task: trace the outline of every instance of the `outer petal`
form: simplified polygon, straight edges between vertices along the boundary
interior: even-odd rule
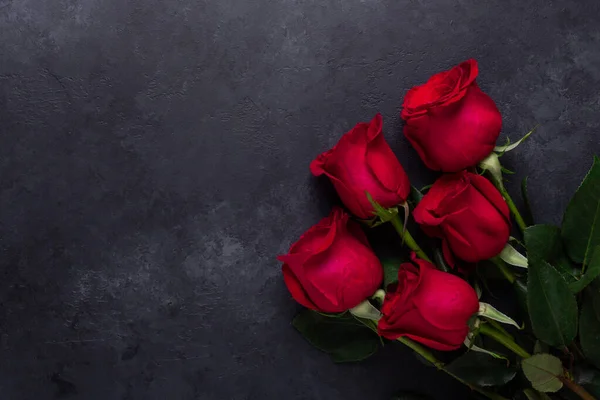
[[[359,224],[351,220],[348,220],[347,225],[348,232],[358,240],[362,244],[366,247],[370,249],[371,249],[371,246],[369,241],[368,240],[366,235],[363,230]]]
[[[426,166],[430,169],[437,171],[442,169],[435,158],[430,156],[429,151],[430,143],[435,140],[434,132],[430,129],[430,116],[426,114],[423,114],[416,117],[410,118],[406,123],[403,130],[405,136],[417,152],[419,156]]]
[[[348,221],[349,217],[340,207],[334,207],[328,216],[324,217],[316,224],[310,228],[294,243],[290,247],[290,254],[308,253],[312,255],[322,252],[331,246],[336,235],[336,230],[340,221],[344,224]]]
[[[446,208],[451,209],[468,205],[460,215],[456,214],[447,217],[444,221],[442,228],[452,250],[460,258],[469,262],[477,262],[495,256],[502,250],[508,239],[510,232],[510,225],[508,217],[508,208],[499,193],[487,179],[475,174],[464,172],[464,177],[468,185],[468,190],[462,191],[461,195],[452,200],[445,202]],[[498,203],[499,209],[495,206],[494,202]],[[483,191],[478,190],[479,186]],[[492,198],[491,202],[488,196]]]
[[[442,351],[450,351],[459,349],[462,345],[468,333],[468,327],[463,328],[465,329],[461,329],[450,331],[445,331],[441,337],[432,339],[433,338],[422,337],[412,334],[407,334],[406,336],[431,348]]]
[[[411,252],[410,256],[412,263],[416,264],[419,268],[419,272],[427,269],[432,270],[436,270],[436,268],[431,262],[418,258],[417,254],[415,252]]]
[[[285,282],[293,297],[301,304],[313,309],[324,311],[329,311],[336,306],[338,300],[327,293],[320,292],[307,275],[307,269],[314,263],[314,259],[325,256],[333,245],[340,229],[344,230],[349,217],[341,208],[335,207],[330,214],[308,230],[299,240],[292,245],[288,254],[279,256],[278,259],[284,263],[283,270]]]
[[[320,310],[312,301],[304,290],[300,282],[296,277],[288,265],[284,264],[282,270],[284,277],[284,281],[290,293],[295,300],[302,305],[310,309],[315,310]]]
[[[375,192],[372,188],[374,179],[366,164],[365,157],[367,145],[367,133],[370,126],[366,123],[359,123],[351,130],[342,136],[339,142],[327,154],[325,163],[321,166],[323,173],[329,177],[342,201],[352,213],[363,219],[372,218],[372,207],[366,196],[366,191]],[[317,165],[312,169],[318,169]],[[374,197],[377,193],[371,193]],[[379,184],[375,182],[377,188]]]
[[[425,113],[426,113],[426,107],[418,108],[424,103],[418,97],[423,89],[423,86],[417,86],[410,89],[406,94],[403,101],[402,109],[401,114],[401,118],[406,121],[410,118],[416,117]]]
[[[480,175],[466,172],[466,175],[469,179],[471,184],[495,207],[504,216],[508,223],[510,223],[510,212],[508,206],[506,202],[500,193],[490,181],[484,177]]]
[[[458,191],[462,190],[463,185],[459,185],[461,176],[450,174],[439,177],[417,206],[413,212],[413,215],[417,223],[428,226],[435,226],[439,225],[443,222],[445,217],[444,212],[440,208],[443,203],[446,202],[448,197],[454,197]],[[458,209],[454,211],[460,211]]]
[[[480,250],[474,243],[472,243],[461,234],[461,232],[456,229],[449,223],[442,228],[445,241],[452,252],[454,254],[460,259],[471,262],[476,262],[482,260]],[[465,212],[459,215],[463,217],[469,213]]]
[[[413,301],[420,314],[432,326],[439,330],[461,330],[466,327],[469,318],[478,311],[479,303],[477,296],[473,288],[466,282],[457,276],[430,268],[421,268],[422,280],[416,292],[415,290]]]
[[[460,68],[462,73],[460,84],[461,89],[467,88],[469,86],[474,83],[478,75],[478,65],[476,59],[469,59],[458,65],[458,68]]]
[[[383,318],[378,322],[378,331],[380,335],[391,340],[394,340],[402,336],[406,336],[431,348],[444,351],[448,351],[458,349],[462,344],[468,332],[468,328],[466,324],[463,328],[455,330],[441,330],[431,325],[421,315],[417,309],[412,309],[403,315],[401,324],[391,325]]]
[[[395,206],[405,200],[410,190],[408,178],[397,159],[387,144],[381,132],[382,124],[382,116],[378,113],[370,123],[359,123],[350,131],[345,134],[334,148],[328,152],[324,153],[311,164],[311,169],[314,174],[326,174],[331,180],[345,205],[356,215],[361,218],[369,218],[373,216],[372,207],[366,196],[367,191],[380,204],[385,207]]]
[[[411,89],[406,95],[403,103],[402,118],[406,120],[424,114],[430,109],[437,106],[446,106],[462,99],[468,86],[474,83],[478,73],[478,68],[476,60],[470,59],[446,71],[441,72],[432,76],[424,85],[417,86]]]
[[[437,107],[431,110],[428,127],[431,137],[423,144],[424,139],[420,140],[421,144],[426,150],[427,158],[435,160],[443,172],[455,172],[475,165],[492,152],[501,129],[502,122],[500,114],[494,102],[475,85],[471,85],[467,90],[461,101],[445,107]]]
[[[440,185],[444,183],[445,192],[443,196],[440,200],[435,211],[439,216],[448,216],[455,213],[459,210],[466,208],[470,206],[469,197],[471,186],[468,179],[465,175],[466,171],[460,171],[462,172],[451,174],[445,174],[444,179],[440,179]]]
[[[330,174],[327,174],[335,188],[340,198],[344,204],[353,214],[362,219],[368,219],[373,217],[372,207],[365,193],[357,193],[351,189],[341,180]]]
[[[406,200],[410,192],[410,183],[407,175],[400,163],[383,136],[381,129],[382,122],[380,113],[371,122],[369,130],[369,143],[367,147],[366,158],[366,162],[373,175],[383,187],[389,191],[389,204],[383,205],[387,207],[400,203]]]
[[[332,245],[327,251],[313,257],[303,265],[304,280],[306,281],[304,288],[311,300],[323,310],[329,312],[339,312],[344,311],[357,305],[377,290],[383,279],[383,270],[379,261],[368,244],[364,243],[365,238],[356,232],[355,223],[345,220],[339,220],[335,239]],[[353,229],[348,229],[349,225]]]
[[[437,270],[430,262],[418,259],[413,253],[411,259],[419,266],[418,271],[412,263],[402,264],[399,273],[399,280],[398,284],[389,288],[382,309],[383,318],[378,322],[378,330],[381,335],[392,340],[401,336],[405,336],[438,350],[452,350],[458,348],[463,343],[468,331],[467,321],[469,316],[478,310],[478,300],[472,288],[458,277]],[[470,295],[475,297],[475,310],[472,303]]]
[[[325,152],[320,154],[312,161],[310,165],[310,169],[311,173],[315,176],[319,176],[325,173],[325,166],[328,158],[332,150],[329,150]]]

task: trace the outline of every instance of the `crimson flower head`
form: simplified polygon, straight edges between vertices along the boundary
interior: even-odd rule
[[[311,172],[316,176],[325,175],[330,179],[344,204],[353,214],[363,219],[373,218],[373,208],[366,195],[367,191],[376,202],[386,208],[392,207],[404,202],[410,193],[410,183],[407,175],[383,136],[382,131],[382,116],[378,114],[368,123],[359,123],[351,130],[345,134],[333,148],[319,155],[310,165]]]
[[[330,313],[343,312],[356,306],[375,292],[383,281],[383,269],[378,259],[372,250],[364,233],[356,222],[349,220],[349,215],[340,208],[335,208],[328,217],[324,218],[300,237],[291,247],[288,254],[277,257],[283,264],[283,272],[285,283],[293,298],[302,305],[313,310]]]
[[[448,351],[458,349],[463,343],[469,331],[468,321],[479,309],[477,294],[469,284],[457,276],[437,270],[431,263],[416,258],[413,252],[412,262],[401,264],[398,276],[398,282],[388,286],[388,290],[381,310],[383,315],[378,324],[378,330],[380,335],[392,340],[404,336],[437,350]]]
[[[438,179],[416,207],[413,213],[414,219],[428,235],[442,239],[445,259],[453,265],[455,256],[465,261],[473,263],[494,257],[500,253],[508,241],[510,232],[509,208],[499,192],[488,179],[478,174],[463,171],[455,174],[447,174]]]
[[[425,84],[411,88],[405,96],[401,116],[406,122],[403,132],[428,168],[448,172],[457,172],[468,167],[474,166],[492,152],[501,129],[502,123],[501,115],[492,99],[480,90],[476,82],[478,71],[477,61],[470,59],[447,71],[441,72],[433,76]]]

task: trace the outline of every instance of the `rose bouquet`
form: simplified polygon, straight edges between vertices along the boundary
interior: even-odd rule
[[[285,283],[293,298],[307,309],[297,315],[292,324],[311,344],[330,355],[335,362],[360,361],[393,341],[404,344],[416,352],[422,360],[471,388],[475,396],[492,399],[600,399],[600,216],[600,159],[595,157],[593,165],[567,207],[560,227],[532,222],[529,211],[520,213],[504,186],[503,173],[511,173],[500,164],[500,157],[518,146],[531,132],[517,143],[495,146],[501,129],[501,115],[492,99],[477,86],[478,65],[471,59],[447,71],[436,74],[423,85],[412,88],[405,97],[401,112],[405,135],[427,167],[442,173],[431,186],[418,190],[411,186],[408,176],[382,135],[382,117],[378,114],[368,123],[358,123],[331,149],[318,156],[309,167],[314,176],[324,175],[331,181],[347,210],[336,208],[292,245],[288,254],[280,256]],[[364,231],[389,222],[400,236],[396,243],[409,249],[403,261],[376,256]],[[513,287],[504,293],[517,298],[513,317],[482,301],[489,293],[487,282],[494,273]],[[515,237],[511,236],[512,219],[516,222]],[[525,180],[522,193],[528,206]],[[411,235],[419,226],[423,234]]]

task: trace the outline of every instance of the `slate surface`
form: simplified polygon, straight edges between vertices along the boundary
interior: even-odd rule
[[[515,194],[521,177],[529,174],[533,206],[538,221],[560,223],[561,211],[600,148],[600,3],[595,0],[566,1],[394,0],[252,0],[0,0],[0,390],[3,399],[196,399],[209,400],[300,399],[386,400],[399,388],[421,391],[437,399],[464,399],[470,395],[459,384],[419,363],[404,348],[390,348],[363,364],[337,366],[307,344],[288,324],[297,309],[284,287],[275,255],[286,251],[290,243],[328,211],[335,198],[328,183],[312,179],[307,166],[315,155],[328,148],[356,122],[369,120],[377,110],[383,113],[386,136],[417,186],[432,179],[400,133],[399,106],[406,90],[436,72],[470,57],[480,60],[480,86],[495,99],[504,117],[503,135],[517,138],[539,123],[540,127],[524,147],[504,159],[519,172],[509,186]]]

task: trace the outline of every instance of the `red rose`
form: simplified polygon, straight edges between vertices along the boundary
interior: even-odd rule
[[[277,257],[283,263],[283,273],[285,282],[294,299],[305,307],[322,312],[336,313],[345,311],[358,305],[378,289],[383,279],[383,269],[378,259],[373,252],[364,233],[358,224],[349,220],[349,215],[339,208],[335,208],[330,215],[308,230],[290,249],[289,254]]]
[[[436,74],[423,85],[412,88],[405,96],[401,116],[406,122],[404,133],[428,168],[448,172],[456,172],[475,165],[491,153],[494,147],[502,125],[501,116],[493,100],[480,90],[475,80],[479,71],[476,60],[468,60],[449,70]]]
[[[398,282],[389,286],[381,311],[383,315],[378,324],[378,330],[380,335],[392,340],[405,336],[437,350],[449,351],[460,347],[468,333],[468,319],[479,310],[479,304],[477,296],[473,288],[463,280],[456,276],[438,270],[429,262],[416,258],[413,253],[412,263],[401,264],[398,276]]]
[[[416,221],[428,235],[442,238],[445,258],[453,264],[452,253],[462,260],[469,262],[476,262],[490,258],[500,253],[509,239],[510,228],[509,211],[508,207],[501,195],[491,182],[479,175],[464,171],[459,173],[445,175],[438,179],[414,210],[413,215]]]
[[[332,149],[319,155],[310,165],[311,171],[315,176],[325,175],[329,177],[343,202],[350,211],[360,218],[367,219],[373,217],[373,209],[367,197],[365,192],[369,192],[373,199],[386,208],[395,206],[405,201],[410,192],[410,185],[409,180],[401,165],[382,135],[382,116],[378,113],[370,123],[359,123],[350,131],[346,133]]]

